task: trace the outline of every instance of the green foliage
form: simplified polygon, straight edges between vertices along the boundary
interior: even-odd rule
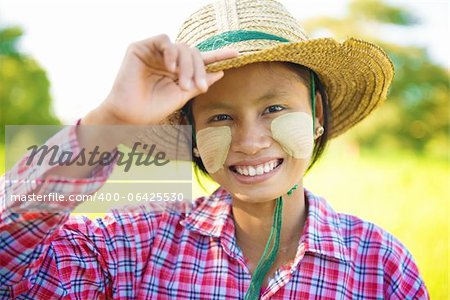
[[[448,134],[450,130],[449,110],[449,72],[443,67],[435,63],[430,59],[426,50],[415,46],[403,46],[383,41],[379,35],[386,24],[407,26],[417,23],[417,18],[404,9],[387,4],[379,0],[355,0],[350,3],[348,14],[343,19],[329,18],[323,18],[313,19],[307,22],[307,29],[326,30],[330,32],[339,39],[351,36],[374,42],[382,47],[388,54],[393,61],[395,68],[395,76],[386,103],[374,113],[348,133],[361,146],[365,148],[384,150],[391,149],[407,149],[413,152],[441,157],[448,157]]]
[[[0,30],[0,118],[1,129],[0,136],[2,142],[4,136],[5,124],[19,124],[48,125],[59,124],[58,120],[51,109],[51,97],[49,91],[50,83],[45,72],[33,58],[28,55],[22,53],[18,50],[17,43],[23,33],[21,29],[17,27],[11,27]]]
[[[17,45],[16,45],[18,40],[23,34],[23,32],[21,28],[17,27],[10,27],[4,29],[0,31],[0,55],[18,55],[17,50]]]
[[[410,12],[395,6],[388,5],[378,0],[365,0],[363,1],[352,1],[349,6],[350,15],[356,16],[363,19],[368,19],[379,22],[383,23],[387,23],[399,25],[413,25],[417,23],[418,19],[412,14]]]
[[[386,43],[382,45],[394,62],[396,73],[387,102],[380,108],[378,112],[366,120],[351,133],[361,145],[367,148],[386,148],[409,149],[417,153],[425,154],[443,157],[447,156],[448,146],[449,118],[448,113],[449,97],[448,72],[443,68],[431,62],[424,50],[410,47],[401,47]]]

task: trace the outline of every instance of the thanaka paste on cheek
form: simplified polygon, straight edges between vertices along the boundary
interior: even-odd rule
[[[206,169],[210,173],[215,173],[223,167],[227,157],[231,142],[231,128],[228,126],[222,126],[218,127],[210,127],[199,130],[196,135],[197,145],[201,158]]]
[[[284,114],[274,119],[271,124],[271,128],[273,139],[277,141],[282,147],[286,153],[297,159],[307,159],[312,155],[314,143],[313,132],[312,117],[308,114],[304,112],[293,112],[291,113]]]
[[[296,112],[292,113],[288,113],[274,119],[271,124],[271,128],[273,139],[280,143],[285,152],[295,158],[300,159],[306,159],[311,156],[313,149],[312,118],[309,114],[302,112]],[[223,167],[226,160],[231,143],[231,128],[227,126],[222,126],[218,127],[210,127],[199,130],[196,135],[197,145],[201,158],[206,169],[210,174],[215,173]]]

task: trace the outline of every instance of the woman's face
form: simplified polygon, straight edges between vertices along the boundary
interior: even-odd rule
[[[236,198],[248,202],[259,202],[270,201],[284,194],[297,183],[301,183],[312,153],[312,124],[309,91],[301,77],[282,63],[255,63],[239,68],[225,71],[225,76],[211,87],[208,92],[195,98],[192,107],[195,123],[197,146],[203,162],[211,177]]]

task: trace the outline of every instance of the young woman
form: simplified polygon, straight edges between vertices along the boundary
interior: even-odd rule
[[[66,204],[62,213],[15,213],[9,207],[1,211],[0,298],[40,299],[44,298],[117,299],[428,299],[426,287],[410,254],[398,240],[377,226],[353,216],[336,213],[324,200],[303,187],[303,176],[321,154],[328,140],[346,131],[365,117],[385,99],[393,74],[392,64],[384,52],[373,44],[353,39],[340,43],[330,39],[309,40],[295,19],[275,0],[225,0],[204,7],[187,19],[174,44],[165,34],[132,44],[128,50],[110,94],[100,106],[81,119],[78,128],[58,134],[48,142],[73,151],[96,144],[109,151],[117,145],[109,138],[80,130],[81,125],[108,124],[152,125],[167,123],[192,125],[194,164],[221,185],[211,196],[199,198],[191,213],[144,212],[129,214],[114,212],[103,220],[93,221],[69,217],[70,210],[77,204]],[[4,177],[6,188],[5,200],[11,193],[27,194],[37,191],[41,194],[56,192],[66,195],[95,192],[107,179],[112,168],[87,166],[76,168],[24,166],[20,163]],[[12,176],[25,178],[31,174],[39,179],[34,186],[8,181]]]

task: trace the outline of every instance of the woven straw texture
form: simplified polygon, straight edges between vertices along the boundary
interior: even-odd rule
[[[205,41],[225,32],[241,30],[263,32],[283,38],[290,42],[284,42],[266,39],[256,39],[226,44],[220,48],[230,47],[239,50],[239,57],[208,65],[206,70],[211,72],[238,67],[252,63],[269,61],[292,62],[305,66],[315,71],[324,85],[331,105],[331,121],[329,129],[329,136],[333,138],[343,133],[367,116],[386,99],[387,93],[394,74],[392,62],[381,48],[371,43],[352,38],[340,43],[331,38],[309,39],[300,25],[279,2],[270,0],[224,0],[205,6],[193,14],[183,25],[177,37],[177,42],[182,42],[194,47]],[[177,112],[169,120],[175,120],[179,117]]]

